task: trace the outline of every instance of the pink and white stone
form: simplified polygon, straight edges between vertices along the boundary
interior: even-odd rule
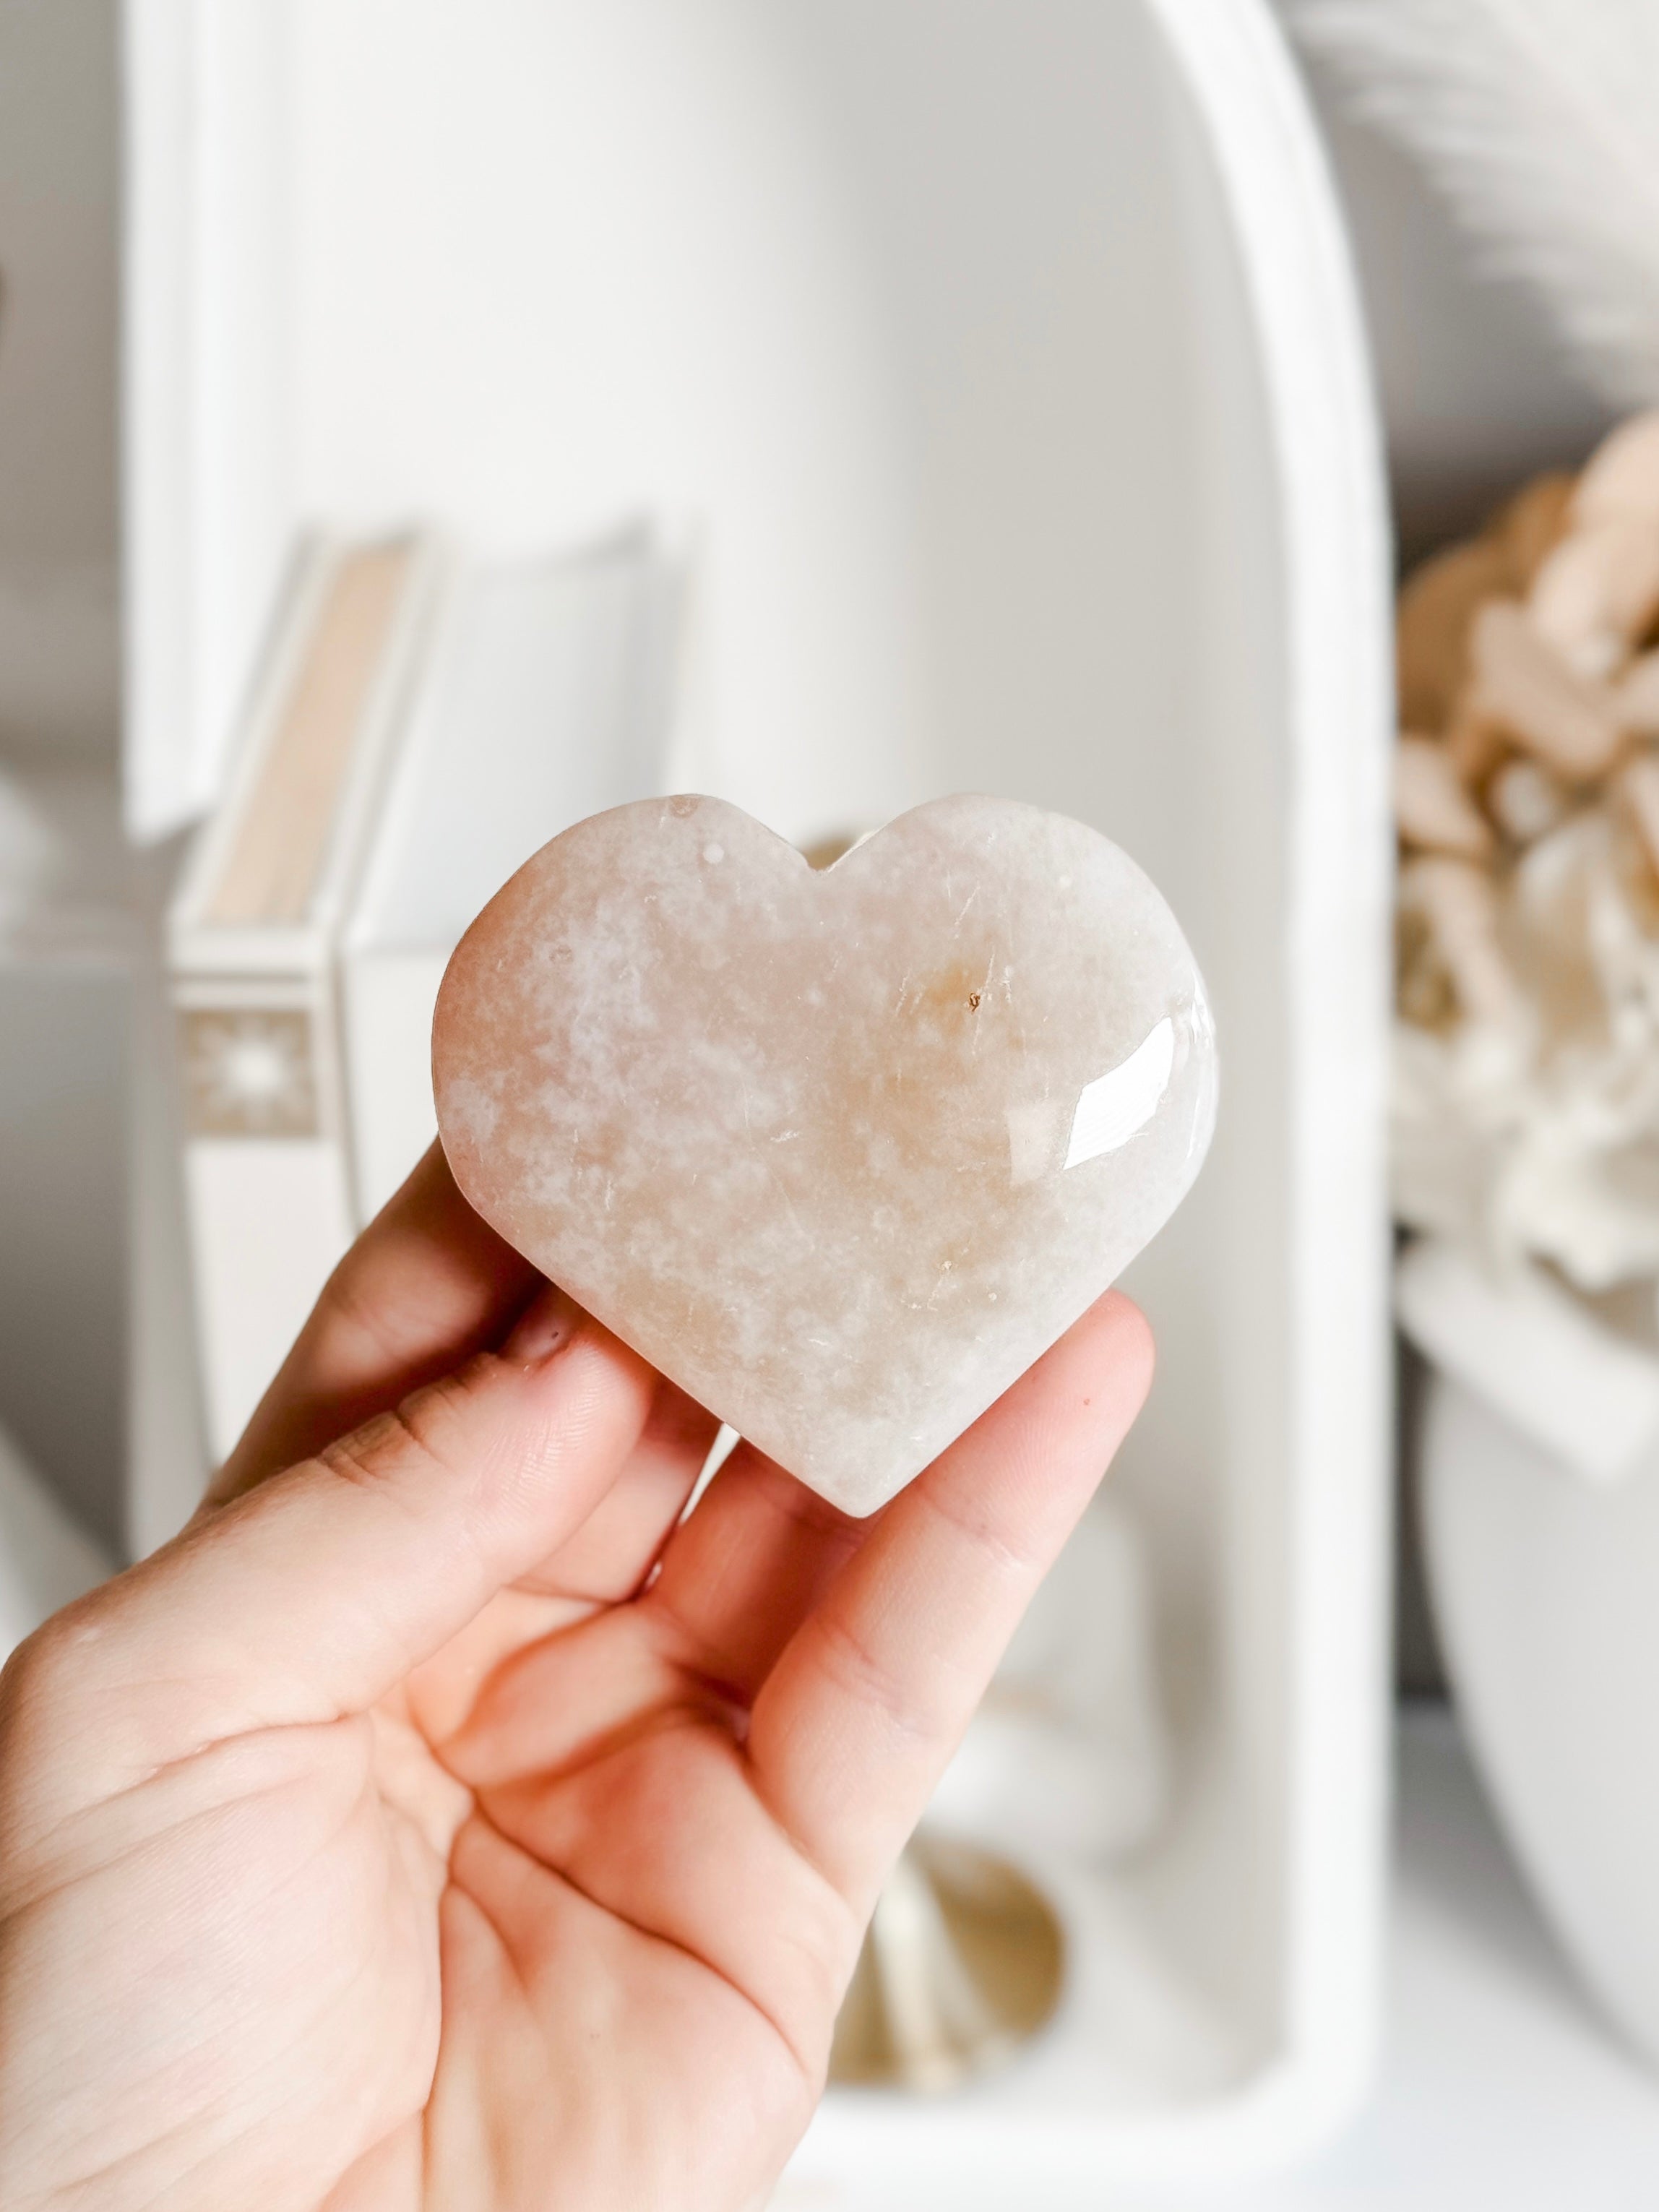
[[[822,870],[731,805],[690,796],[623,806],[581,823],[544,847],[483,910],[449,963],[434,1022],[434,1080],[442,1143],[462,1191],[501,1235],[654,1365],[815,1490],[854,1515],[878,1508],[951,1441],[1101,1294],[1174,1211],[1200,1167],[1214,1121],[1216,1069],[1212,1020],[1194,960],[1159,892],[1119,848],[1079,822],[1007,801],[963,795],[919,807]]]

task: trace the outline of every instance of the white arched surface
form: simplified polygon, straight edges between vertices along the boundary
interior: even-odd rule
[[[198,276],[173,331],[196,382],[167,378],[166,330],[140,329],[149,389],[175,401],[135,471],[138,697],[135,776],[155,824],[211,787],[226,688],[276,550],[301,516],[367,524],[429,511],[497,547],[577,537],[643,509],[683,519],[696,546],[694,711],[682,773],[800,838],[872,823],[939,789],[988,787],[1079,814],[1126,845],[1169,893],[1212,984],[1224,1063],[1217,1149],[1194,1198],[1134,1274],[1161,1335],[1160,1382],[1120,1479],[1154,1545],[1181,1757],[1175,1826],[1136,1879],[1074,1900],[1093,1937],[1057,2029],[1026,2061],[943,2121],[924,2108],[832,2099],[801,2154],[800,2182],[1003,2203],[1011,2186],[1094,2189],[1109,2174],[1199,2175],[1284,2151],[1336,2118],[1363,2075],[1374,1998],[1381,1798],[1384,1219],[1380,1144],[1386,904],[1386,584],[1373,412],[1335,207],[1296,78],[1259,0],[293,0],[276,40],[262,0],[214,0],[202,172],[231,179],[179,258]],[[196,504],[161,496],[182,470]]]

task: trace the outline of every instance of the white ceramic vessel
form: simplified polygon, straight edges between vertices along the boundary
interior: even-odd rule
[[[1590,1484],[1556,1463],[1459,1384],[1432,1377],[1421,1437],[1424,1531],[1436,1616],[1463,1723],[1485,1781],[1541,1905],[1587,1984],[1629,2042],[1659,2068],[1659,1455],[1617,1484]]]

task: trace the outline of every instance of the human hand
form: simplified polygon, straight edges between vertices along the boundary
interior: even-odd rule
[[[208,1501],[180,1539],[46,1624],[0,1676],[0,2197],[9,2212],[247,2207],[261,2212],[566,2211],[723,2212],[763,2200],[820,2094],[835,2015],[881,1881],[922,1809],[1018,1618],[1146,1395],[1151,1339],[1135,1308],[1111,1293],[936,1463],[868,1522],[852,1522],[741,1444],[682,1522],[715,1421],[538,1278],[467,1208],[435,1151],[344,1261]]]

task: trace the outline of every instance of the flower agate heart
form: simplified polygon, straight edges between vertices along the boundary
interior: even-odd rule
[[[911,1479],[1073,1323],[1164,1223],[1196,1176],[1213,1127],[1214,1036],[1200,977],[1173,916],[1150,880],[1109,840],[1075,821],[1007,801],[963,795],[919,807],[818,872],[792,847],[729,804],[689,797],[633,804],[586,820],[552,841],[516,873],[471,926],[447,967],[434,1023],[434,1076],[441,1139],[461,1190],[494,1228],[621,1338],[787,1469],[851,1514],[869,1513]]]

